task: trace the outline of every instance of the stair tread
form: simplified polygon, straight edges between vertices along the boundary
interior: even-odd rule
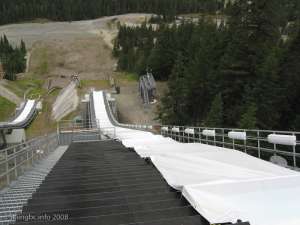
[[[127,149],[120,143],[113,141],[103,142],[75,143],[70,145],[68,149],[44,180],[28,202],[27,206],[24,206],[16,224],[31,225],[47,225],[45,224],[58,225],[70,224],[78,225],[146,225],[208,225],[207,221],[197,213],[181,195],[178,191],[171,189],[159,172],[154,166],[147,163],[134,152]],[[66,215],[68,219],[52,220],[56,215]],[[23,220],[29,216],[34,217],[32,220]]]

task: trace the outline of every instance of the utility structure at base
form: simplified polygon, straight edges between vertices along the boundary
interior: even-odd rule
[[[152,73],[147,72],[147,74],[140,77],[139,82],[139,91],[144,104],[148,104],[155,103],[156,91],[156,83]]]

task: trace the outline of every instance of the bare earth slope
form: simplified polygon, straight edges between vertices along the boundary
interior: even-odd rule
[[[107,80],[108,76],[121,77],[123,73],[118,73],[113,71],[116,61],[112,56],[111,51],[113,39],[117,33],[117,23],[133,25],[140,24],[151,15],[145,14],[128,14],[119,16],[107,17],[94,20],[66,22],[29,23],[0,26],[0,35],[5,34],[12,43],[17,44],[23,39],[31,55],[29,64],[28,73],[23,74],[22,79],[37,79],[42,81],[44,89],[51,87],[57,87],[64,88],[69,82],[71,76],[77,73],[86,85],[83,90],[88,90],[89,88],[102,86],[101,80]],[[129,82],[117,82],[121,87],[121,93],[117,98],[119,105],[119,111],[121,116],[122,122],[135,123],[154,123],[156,105],[146,108],[142,104],[137,92],[138,84],[136,80]]]

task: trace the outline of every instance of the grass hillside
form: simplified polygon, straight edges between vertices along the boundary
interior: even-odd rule
[[[11,117],[15,110],[16,106],[15,104],[0,96],[0,121],[5,121]]]

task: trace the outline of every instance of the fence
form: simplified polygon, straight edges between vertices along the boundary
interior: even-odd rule
[[[282,166],[293,167],[299,167],[300,163],[300,149],[299,144],[300,132],[279,131],[267,130],[248,130],[244,129],[222,128],[196,127],[176,126],[156,126],[155,130],[159,132],[164,136],[171,137],[171,138],[180,142],[187,143],[195,142],[229,148],[242,151],[250,155],[266,160],[270,160],[275,163],[284,164],[285,159],[287,164]]]
[[[57,128],[57,132],[59,137],[59,141],[60,145],[68,145],[74,142],[79,142],[98,141],[111,139],[115,139],[116,135],[116,128],[114,127],[101,127],[99,121],[94,120],[72,121],[68,120],[70,121],[62,121],[58,123]]]
[[[58,138],[57,134],[51,134],[51,135],[40,137],[21,144],[12,146],[6,149],[0,150],[0,189],[4,187],[9,185],[12,181],[16,180],[20,176],[28,169],[34,165],[34,163],[38,161],[48,155],[51,151],[55,150],[58,146]]]
[[[244,152],[255,157],[288,167],[298,168],[300,164],[300,141],[300,132],[286,131],[258,130],[252,130],[229,128],[192,127],[188,126],[157,125],[153,126],[145,125],[123,124],[119,123],[114,117],[109,104],[106,98],[105,92],[104,95],[105,103],[108,115],[112,123],[116,126],[127,128],[153,132],[154,133],[160,133],[164,136],[170,137],[182,143],[196,142],[223,147],[230,148]]]

